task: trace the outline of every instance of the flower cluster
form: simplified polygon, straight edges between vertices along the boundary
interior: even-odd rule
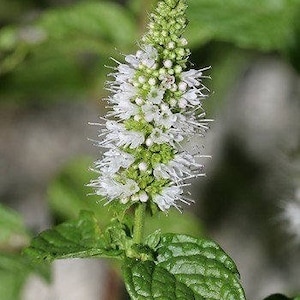
[[[202,106],[202,101],[206,96],[206,88],[202,83],[204,69],[199,70],[191,69],[187,70],[187,63],[190,52],[187,46],[187,40],[181,36],[186,26],[185,10],[187,6],[185,0],[165,0],[159,2],[155,12],[150,15],[149,29],[142,39],[140,49],[133,55],[125,56],[126,64],[115,61],[117,65],[111,75],[113,80],[108,83],[108,90],[112,93],[108,100],[111,105],[111,111],[106,115],[104,127],[100,132],[99,136],[104,136],[104,140],[97,142],[99,146],[107,149],[102,160],[96,162],[94,169],[99,173],[99,177],[90,183],[96,193],[106,197],[108,202],[118,199],[122,203],[142,201],[156,203],[160,210],[164,211],[173,206],[178,207],[178,201],[188,203],[188,198],[184,196],[183,189],[188,179],[203,175],[202,170],[202,165],[196,162],[195,156],[182,149],[181,143],[197,134],[203,135],[208,128],[208,124]]]

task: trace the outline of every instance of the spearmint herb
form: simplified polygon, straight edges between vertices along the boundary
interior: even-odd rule
[[[30,247],[25,250],[26,254],[38,260],[52,260],[60,258],[107,257],[121,260],[123,276],[128,293],[133,300],[154,299],[178,299],[185,300],[204,299],[227,300],[246,300],[239,278],[239,273],[235,264],[219,245],[209,239],[192,237],[187,235],[175,233],[161,233],[159,229],[144,238],[144,226],[147,214],[153,214],[159,210],[165,212],[174,207],[180,210],[182,203],[188,204],[192,201],[186,196],[184,188],[188,185],[187,180],[204,175],[202,165],[196,161],[202,153],[191,153],[182,146],[186,140],[206,134],[210,120],[206,119],[202,104],[207,97],[208,90],[202,82],[206,68],[198,70],[187,68],[190,52],[187,41],[183,36],[187,21],[185,15],[187,0],[161,0],[151,15],[147,33],[142,38],[136,54],[126,55],[124,63],[114,60],[116,64],[109,76],[113,79],[106,84],[111,94],[108,99],[111,109],[103,119],[99,136],[103,139],[96,144],[104,150],[103,158],[95,162],[94,169],[100,176],[96,179],[91,181],[90,186],[94,188],[95,194],[105,198],[115,212],[115,216],[104,229],[99,227],[99,222],[92,211],[82,211],[77,220],[70,220],[40,234],[32,240]]]

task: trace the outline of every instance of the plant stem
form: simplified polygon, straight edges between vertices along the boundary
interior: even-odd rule
[[[145,221],[146,205],[145,203],[139,203],[135,210],[134,226],[133,235],[133,239],[134,243],[138,244],[142,242],[143,238],[144,225]]]

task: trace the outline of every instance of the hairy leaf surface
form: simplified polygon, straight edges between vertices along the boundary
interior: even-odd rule
[[[244,292],[240,284],[238,271],[233,261],[215,242],[205,239],[198,239],[185,235],[167,234],[163,234],[157,247],[156,251],[157,257],[155,261],[145,261],[130,259],[126,260],[123,269],[126,287],[132,299],[183,299],[187,300],[192,299],[234,299],[241,300],[245,299]]]

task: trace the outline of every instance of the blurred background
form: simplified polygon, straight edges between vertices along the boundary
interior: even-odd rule
[[[32,272],[22,260],[20,253],[33,235],[53,225],[77,216],[80,209],[94,209],[103,223],[108,219],[96,198],[85,196],[89,191],[83,186],[96,176],[86,170],[100,153],[86,138],[96,138],[97,129],[89,125],[105,113],[105,102],[100,99],[105,97],[104,82],[109,69],[103,66],[113,64],[110,57],[122,60],[124,55],[136,51],[138,39],[144,31],[148,14],[156,0],[93,1],[89,0],[0,0],[0,300],[82,300],[114,300],[127,299],[116,268],[112,268],[105,260],[68,260],[55,262],[52,267],[52,283],[47,283],[48,274],[42,271]],[[193,218],[184,217],[179,225],[182,232],[211,237],[219,243],[237,264],[248,299],[260,299],[278,291],[291,296],[300,293],[300,19],[300,0],[189,0],[188,17],[190,22],[185,35],[192,50],[191,61],[196,68],[211,66],[207,73],[213,80],[204,80],[212,94],[204,104],[208,117],[215,119],[205,139],[197,140],[197,147],[203,147],[202,154],[210,154],[213,158],[204,161],[207,177],[193,183],[193,197],[196,201]]]

